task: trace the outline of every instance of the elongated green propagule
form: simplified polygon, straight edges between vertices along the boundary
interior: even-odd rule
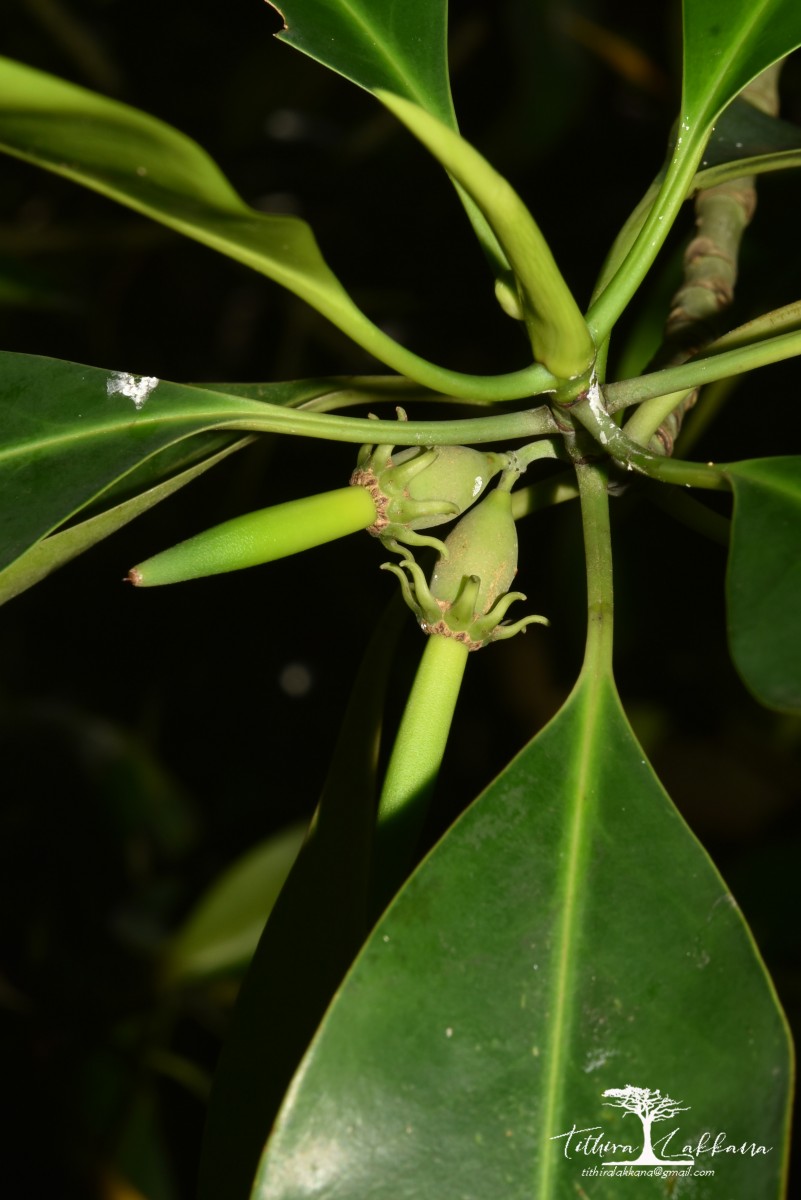
[[[376,519],[375,503],[367,490],[356,485],[342,488],[292,501],[240,516],[209,529],[142,562],[129,572],[128,579],[136,586],[159,586],[255,566],[303,551],[369,527]]]
[[[415,532],[418,528],[436,525],[453,519],[474,503],[492,477],[506,465],[507,456],[458,446],[409,448],[394,456],[392,445],[363,446],[355,473],[347,487],[281,504],[231,519],[154,556],[134,567],[127,578],[137,586],[158,586],[264,564],[364,529],[393,545],[399,542],[433,545],[441,551],[443,543]]]

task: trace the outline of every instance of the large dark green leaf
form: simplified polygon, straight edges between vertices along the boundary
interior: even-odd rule
[[[359,443],[383,438],[399,444],[477,442],[550,432],[552,420],[547,410],[520,411],[486,419],[437,422],[385,421],[330,415],[320,410],[355,401],[401,398],[395,379],[374,385],[371,380],[329,378],[239,387],[230,395],[219,384],[206,387],[179,384],[40,357],[0,352],[0,572],[88,506],[103,521],[70,537],[90,537],[74,553],[104,536],[168,492],[159,490],[165,476],[175,484],[182,482],[174,472],[197,458],[193,450],[176,449],[178,442],[198,434],[222,430],[275,432]],[[227,439],[218,434],[205,445],[207,455],[218,452]],[[64,539],[52,562],[54,566],[70,557]],[[315,411],[297,411],[311,401]],[[183,483],[194,477],[191,468],[183,476]],[[39,572],[44,560],[29,564]]]
[[[387,336],[361,312],[326,263],[309,226],[297,217],[264,214],[246,205],[207,154],[187,136],[147,114],[14,61],[0,57],[0,150],[88,187],[266,275],[301,297],[383,362],[447,393],[456,377],[420,359]]]
[[[241,429],[278,428],[294,419],[284,409],[332,389],[328,380],[272,385],[269,404],[181,385],[44,358],[0,352],[0,429],[0,569],[8,565],[75,514],[108,492],[120,502],[121,481],[137,470],[136,491],[152,486],[159,475],[175,476],[176,455],[162,459],[158,473],[142,466],[193,434],[216,429],[232,429],[230,443],[241,439]],[[219,437],[208,446],[208,456],[220,450]],[[124,510],[119,525],[131,517]]]
[[[798,603],[801,596],[801,456],[743,461],[727,468],[735,498],[727,581],[728,630],[732,658],[745,683],[763,704],[780,710],[801,712],[801,614]]]
[[[605,1103],[603,1092],[630,1084],[666,1093],[687,1110],[654,1131],[654,1140],[677,1129],[666,1150],[675,1156],[707,1134],[738,1146],[753,1142],[770,1148],[766,1155],[698,1155],[697,1167],[716,1171],[713,1179],[680,1180],[681,1193],[698,1198],[777,1200],[782,1177],[790,1079],[789,1037],[774,994],[733,897],[657,782],[625,720],[611,680],[586,671],[568,704],[462,817],[418,869],[377,927],[331,1007],[289,1093],[261,1164],[252,1200],[372,1200],[389,1195],[395,1200],[532,1200],[588,1196],[596,1200],[620,1200],[621,1180],[582,1174],[606,1161],[632,1162],[643,1144],[640,1123]],[[563,1136],[575,1128],[619,1145],[618,1151],[591,1154]],[[638,1196],[664,1200],[672,1183],[656,1174],[634,1183]]]
[[[206,153],[193,140],[147,114],[14,61],[0,57],[0,150],[84,185],[268,276],[310,304],[383,363],[438,391],[460,395],[486,394],[480,378],[447,370],[421,358],[392,339],[363,314],[326,263],[310,227],[297,217],[265,214],[247,206]],[[486,249],[500,271],[503,256],[477,210],[473,215]],[[521,390],[516,372],[510,378],[516,398],[551,385],[527,373]],[[489,390],[496,400],[509,397],[493,379]]]

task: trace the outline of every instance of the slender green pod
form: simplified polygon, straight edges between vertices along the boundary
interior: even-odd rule
[[[133,585],[144,587],[164,585],[254,566],[300,552],[369,527],[376,520],[376,506],[370,494],[364,487],[347,486],[331,491],[295,500],[234,518],[211,528],[140,563],[129,572],[128,579]]]
[[[463,642],[448,637],[429,637],[427,641],[398,730],[379,799],[373,890],[379,909],[390,898],[402,881],[414,854],[443,758],[469,651]]]

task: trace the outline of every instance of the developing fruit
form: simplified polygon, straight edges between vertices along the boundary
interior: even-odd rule
[[[492,478],[507,465],[508,456],[462,446],[420,447],[407,448],[394,455],[391,445],[363,446],[351,483],[367,488],[375,503],[378,516],[369,531],[395,548],[400,541],[413,545],[431,545],[442,551],[442,541],[414,532],[451,520],[460,515],[476,501]]]
[[[437,562],[429,585],[410,552],[405,550],[402,565],[383,564],[400,578],[404,599],[417,615],[423,632],[455,638],[475,650],[491,641],[509,638],[533,622],[547,624],[546,617],[528,616],[511,625],[500,624],[510,605],[517,599],[526,599],[522,593],[507,591],[517,572],[517,537],[512,513],[510,492],[498,487],[458,523],[445,542],[445,552]]]

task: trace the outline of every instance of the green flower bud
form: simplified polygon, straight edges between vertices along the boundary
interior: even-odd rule
[[[157,586],[250,567],[288,556],[371,526],[376,520],[376,507],[371,496],[364,488],[350,486],[289,502],[237,517],[211,528],[142,562],[129,572],[128,580],[137,586]]]
[[[394,455],[392,445],[364,446],[350,483],[366,488],[374,500],[378,516],[369,532],[391,544],[401,542],[417,545],[431,544],[441,551],[442,543],[436,539],[417,534],[416,530],[432,527],[459,516],[477,500],[493,477],[508,464],[508,456],[461,446],[407,448]]]
[[[508,638],[534,622],[548,624],[542,616],[526,616],[513,625],[500,624],[510,605],[517,599],[526,599],[522,593],[506,591],[516,575],[518,546],[510,492],[500,486],[464,517],[446,539],[443,554],[437,562],[429,585],[410,552],[405,550],[402,566],[383,564],[401,579],[404,599],[417,615],[424,632],[455,638],[471,649],[477,649],[491,641]]]

